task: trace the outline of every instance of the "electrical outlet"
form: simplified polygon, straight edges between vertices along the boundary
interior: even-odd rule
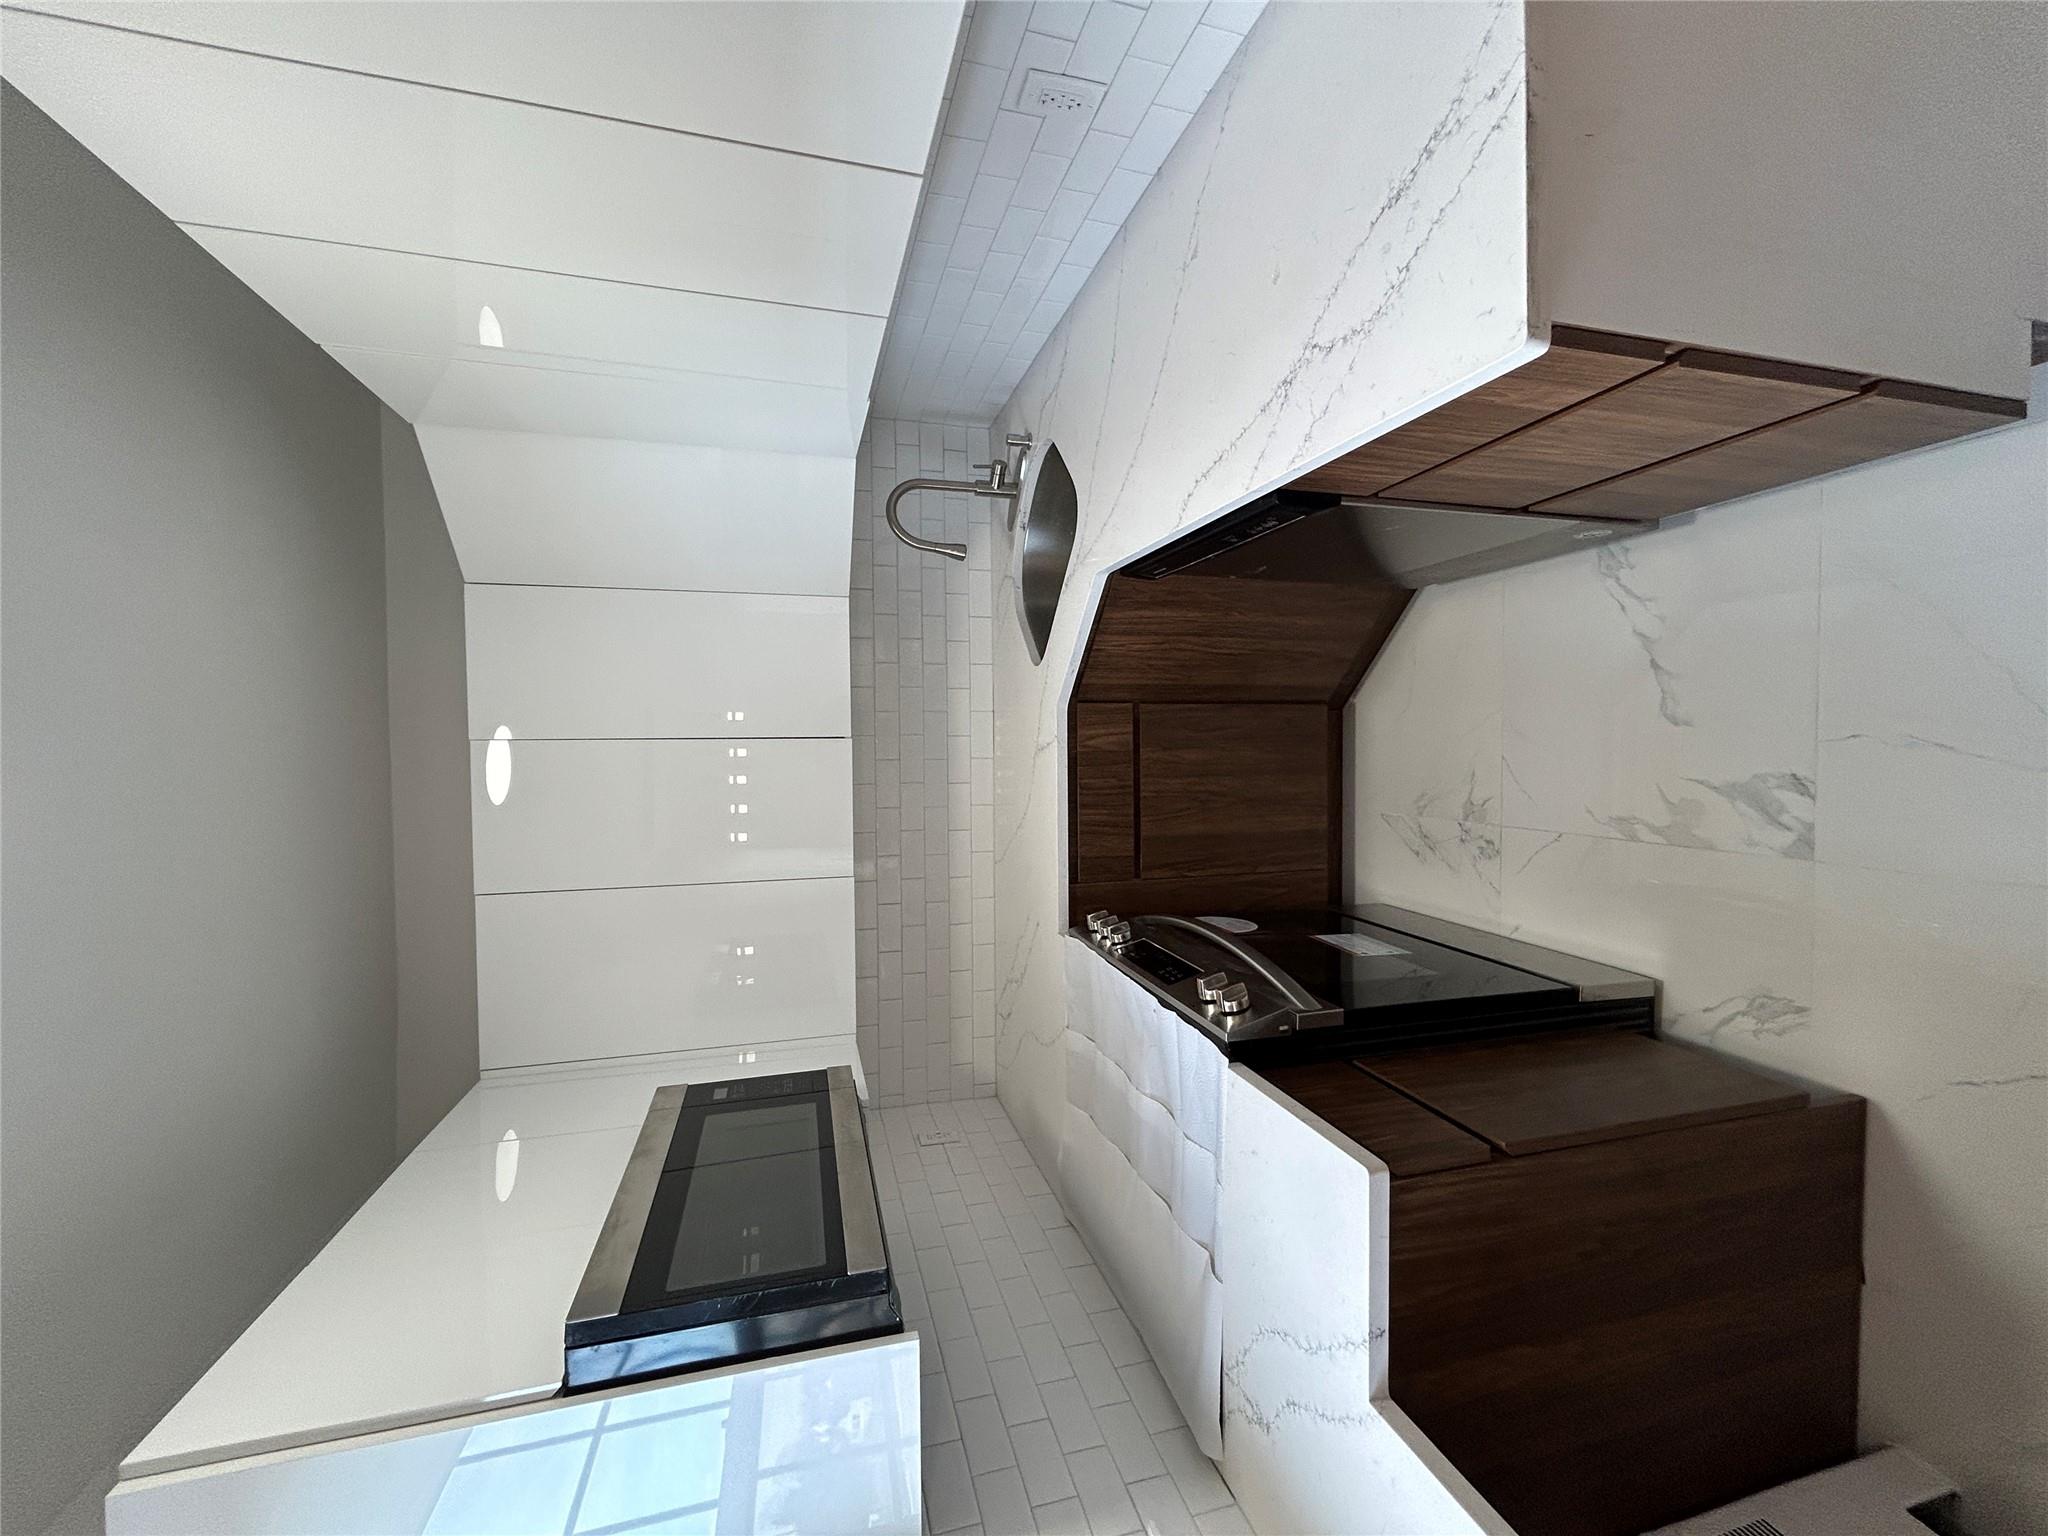
[[[1038,69],[1026,71],[1015,105],[1018,111],[1051,119],[1074,116],[1091,117],[1107,92],[1104,84],[1075,77],[1060,75]]]

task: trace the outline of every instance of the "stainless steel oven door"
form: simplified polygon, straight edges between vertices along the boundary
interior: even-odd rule
[[[567,1318],[571,1328],[633,1313],[661,1312],[678,1324],[698,1311],[772,1310],[779,1294],[794,1304],[877,1275],[886,1282],[887,1262],[855,1087],[849,1068],[661,1089],[655,1095]]]

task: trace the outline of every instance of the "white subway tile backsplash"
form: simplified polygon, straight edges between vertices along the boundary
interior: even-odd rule
[[[983,0],[973,10],[922,195],[914,250],[894,305],[874,386],[874,407],[883,418],[987,422],[1000,408],[1107,246],[1110,235],[1087,224],[1120,226],[1259,11],[1262,0],[1205,7],[1190,0],[1162,0],[1148,8],[1136,0]],[[1097,81],[1109,87],[1096,110],[1041,116],[1022,105],[1024,81],[1033,70]],[[971,272],[971,284],[946,286],[942,273]],[[962,591],[955,572],[939,590]],[[894,611],[893,600],[880,600],[876,611]],[[1002,294],[994,305],[976,294]],[[986,336],[962,334],[986,325]]]
[[[946,133],[973,140],[985,140],[992,128],[996,113],[1001,108],[1003,90],[1008,74],[1008,60],[999,66],[963,61],[944,123]]]
[[[1010,195],[1015,188],[1015,178],[983,174],[977,176],[962,212],[963,225],[996,228],[1008,208]]]
[[[1040,117],[1009,110],[1000,110],[982,155],[979,168],[982,174],[1014,179],[1021,176],[1043,122]]]
[[[1065,72],[1073,45],[1070,40],[1036,32],[1027,32],[1022,39],[1012,62],[1005,86],[1004,107],[1013,107],[1017,105],[1027,75],[1034,70],[1056,75]]]
[[[980,266],[993,246],[996,235],[995,228],[988,226],[963,226],[954,240],[945,271],[973,274]],[[932,473],[942,473],[942,468],[934,465]]]
[[[965,44],[963,70],[967,63],[998,66],[1007,69],[1015,56],[1029,22],[1030,6],[997,1],[976,6]]]
[[[1030,248],[1042,219],[1042,211],[1015,207],[1014,203],[995,235],[992,249],[999,254],[1022,254]]]
[[[855,789],[855,821],[867,842],[855,845],[856,913],[862,920],[857,964],[873,982],[858,1022],[874,1031],[867,1059],[895,1064],[877,1083],[885,1103],[988,1094],[995,1083],[991,1031],[978,1027],[993,1012],[977,995],[975,909],[992,903],[992,868],[976,870],[970,748],[992,732],[987,620],[971,618],[970,575],[988,580],[989,519],[995,504],[983,498],[925,492],[906,499],[901,512],[911,527],[967,542],[982,553],[975,570],[908,551],[889,535],[878,508],[897,478],[920,473],[960,479],[989,454],[986,432],[956,424],[872,421],[856,479],[868,489],[858,507],[869,582],[893,585],[905,611],[876,615],[854,656],[874,683],[857,691],[856,741],[873,780],[871,820],[861,822],[862,795]],[[979,321],[1010,298],[991,291],[970,296]],[[963,346],[982,347],[983,325],[969,323],[959,333]],[[877,444],[889,445],[891,463],[883,466]]]
[[[1054,195],[1039,229],[1040,238],[1057,241],[1059,248],[1054,259],[1055,265],[1064,257],[1065,247],[1086,217],[1094,199],[1092,194],[1074,190],[1062,190]]]
[[[1191,113],[1199,106],[1235,52],[1241,40],[1237,34],[1216,27],[1198,26],[1191,35],[1157,94],[1156,104]]]
[[[1129,141],[1120,162],[1123,168],[1140,171],[1149,176],[1157,171],[1190,119],[1191,114],[1155,103]]]
[[[1086,137],[1070,165],[1063,184],[1065,188],[1093,195],[1100,192],[1114,169],[1127,152],[1129,140],[1093,129]]]
[[[1042,211],[1050,206],[1064,176],[1069,157],[1036,151],[1028,156],[1011,199],[1013,209],[1025,209]]]
[[[1171,70],[1168,64],[1126,56],[1119,66],[1107,94],[1097,110],[1093,125],[1098,131],[1127,136],[1135,131]]]
[[[1130,4],[1098,3],[1087,7],[1088,14],[1077,36],[1067,67],[1069,73],[1081,78],[1108,83],[1144,21],[1144,10]]]
[[[1111,174],[1090,210],[1089,219],[1120,227],[1151,182],[1151,176],[1135,170],[1120,168]]]
[[[940,138],[927,183],[934,194],[965,197],[980,166],[984,152],[984,144],[978,140],[947,134]]]
[[[1034,32],[1071,40],[1081,35],[1091,10],[1098,8],[1089,0],[1038,0],[1031,8],[1029,27]]]
[[[1148,7],[1145,19],[1130,46],[1130,52],[1138,58],[1170,64],[1175,60],[1202,18],[1204,6],[1199,0],[1157,0]]]

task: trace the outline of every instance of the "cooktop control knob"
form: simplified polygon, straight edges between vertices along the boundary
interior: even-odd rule
[[[1134,934],[1129,923],[1113,920],[1099,931],[1099,941],[1107,947],[1116,948],[1131,942]]]
[[[1234,1015],[1246,1012],[1249,1007],[1249,992],[1245,983],[1233,982],[1219,989],[1210,1004],[1219,1014]]]
[[[1105,910],[1097,910],[1087,914],[1085,919],[1087,927],[1091,934],[1099,934],[1102,929],[1117,920],[1115,914]]]
[[[1230,978],[1226,972],[1221,971],[1200,976],[1196,982],[1196,992],[1199,999],[1205,1003],[1214,1003],[1222,989],[1230,984]]]

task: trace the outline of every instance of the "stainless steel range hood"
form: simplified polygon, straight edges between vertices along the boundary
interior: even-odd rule
[[[1124,574],[1151,581],[1183,572],[1274,581],[1378,583],[1412,589],[1494,571],[1648,531],[1655,524],[1566,518],[1546,515],[1282,490],[1261,498],[1124,568]]]

